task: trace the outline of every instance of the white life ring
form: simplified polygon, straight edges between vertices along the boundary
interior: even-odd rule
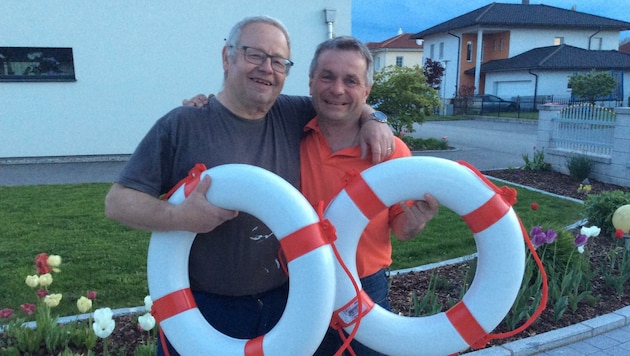
[[[334,259],[330,245],[322,240],[318,214],[298,191],[282,178],[261,168],[242,164],[229,164],[208,169],[200,176],[211,175],[212,184],[207,194],[208,200],[214,205],[228,209],[243,211],[257,217],[271,229],[279,240],[288,260],[287,267],[291,275],[288,300],[282,317],[273,329],[257,339],[246,340],[229,337],[214,329],[204,318],[197,308],[189,288],[188,260],[190,249],[196,234],[184,231],[154,232],[151,237],[148,253],[148,279],[149,291],[154,303],[156,313],[162,315],[160,325],[171,343],[181,355],[294,355],[314,353],[325,335],[333,309],[334,295]],[[184,184],[170,197],[169,202],[179,204],[185,199]],[[309,247],[304,247],[309,241],[314,243]]]
[[[356,269],[356,252],[359,239],[369,220],[362,211],[369,215],[401,201],[423,199],[424,193],[430,193],[442,204],[463,217],[473,232],[478,251],[478,261],[475,277],[468,291],[460,302],[448,311],[425,317],[406,317],[397,315],[375,305],[361,318],[355,339],[373,349],[389,355],[447,355],[463,350],[485,336],[497,326],[508,312],[516,298],[524,274],[525,254],[523,235],[518,218],[511,207],[499,195],[471,170],[457,163],[445,159],[428,157],[408,157],[388,161],[363,171],[357,182],[352,182],[334,198],[325,211],[324,217],[330,220],[336,228],[338,238],[335,243],[354,280],[360,284]],[[337,278],[335,309],[346,324],[344,329],[350,334],[355,325],[348,325],[356,316],[356,292],[349,278]],[[337,273],[342,273],[341,265],[336,263]]]

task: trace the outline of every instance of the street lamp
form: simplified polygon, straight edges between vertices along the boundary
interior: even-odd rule
[[[620,207],[615,211],[612,217],[612,222],[615,229],[623,231],[623,236],[624,242],[626,249],[630,251],[630,204],[627,204]]]
[[[446,89],[446,74],[448,63],[451,60],[444,60],[444,67],[442,84],[443,90],[443,115],[446,116],[447,112],[447,108]]]
[[[335,21],[336,14],[336,10],[334,9],[324,9],[325,18],[325,22],[328,26],[328,38],[331,39],[333,38],[333,25]]]

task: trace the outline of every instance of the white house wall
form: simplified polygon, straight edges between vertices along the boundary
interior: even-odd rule
[[[585,49],[589,49],[589,37],[598,38],[602,38],[602,45],[601,50],[618,50],[619,44],[619,32],[604,31],[597,33],[594,31],[583,31],[555,29],[540,29],[533,31],[530,29],[512,29],[510,32],[510,41],[509,56],[512,57],[535,48],[553,46],[556,37],[563,37],[565,44]],[[592,47],[591,49],[600,49]]]
[[[423,58],[426,59],[428,58],[434,61],[437,61],[446,66],[442,86],[443,90],[441,90],[440,95],[445,98],[452,98],[456,96],[456,89],[459,83],[458,84],[457,67],[462,64],[458,62],[458,58],[460,42],[456,37],[446,34],[437,34],[425,37],[423,44]],[[442,57],[440,57],[439,49],[440,43],[444,43],[444,52]],[[433,56],[431,53],[431,45],[434,45]],[[462,37],[459,33],[458,36]]]
[[[351,1],[318,0],[303,2],[272,0],[257,2],[241,0],[222,1],[178,0],[113,0],[103,1],[65,0],[2,0],[0,4],[0,47],[70,47],[73,51],[76,82],[0,82],[0,158],[25,157],[129,154],[155,121],[187,98],[199,93],[218,93],[221,88],[223,75],[220,52],[229,31],[234,24],[246,16],[269,15],[280,19],[288,27],[292,43],[292,58],[296,64],[286,82],[284,92],[288,94],[308,95],[308,69],[315,46],[327,38],[328,28],[324,21],[324,8],[336,9],[335,35],[351,34]]]

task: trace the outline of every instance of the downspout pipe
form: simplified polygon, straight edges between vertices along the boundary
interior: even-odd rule
[[[530,74],[534,76],[535,76],[535,80],[534,97],[533,101],[534,111],[536,108],[537,97],[538,83],[538,78],[539,78],[537,74],[533,73],[531,69],[529,69],[528,72]]]
[[[460,67],[461,50],[461,46],[462,38],[448,31],[447,33],[452,36],[458,39],[458,45],[456,65],[456,69],[455,74],[456,72],[455,89],[455,97],[459,97],[459,76],[461,68]]]
[[[599,29],[594,33],[590,36],[589,35],[588,46],[588,50],[591,50],[592,38],[600,32],[601,32],[602,28],[600,26]]]

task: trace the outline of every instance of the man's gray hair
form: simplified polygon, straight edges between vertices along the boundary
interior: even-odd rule
[[[267,16],[256,16],[254,17],[247,17],[236,24],[231,30],[226,41],[225,46],[228,48],[227,53],[228,57],[233,57],[236,55],[236,51],[241,39],[242,29],[251,24],[262,23],[271,25],[276,27],[283,32],[286,39],[289,50],[289,59],[291,50],[289,34],[285,26],[277,19]]]
[[[364,58],[367,64],[366,71],[366,82],[369,87],[373,84],[373,58],[368,48],[359,40],[351,36],[340,36],[325,41],[319,44],[316,50],[310,66],[309,77],[313,79],[315,71],[319,63],[319,58],[322,52],[329,50],[356,51],[360,53]]]

